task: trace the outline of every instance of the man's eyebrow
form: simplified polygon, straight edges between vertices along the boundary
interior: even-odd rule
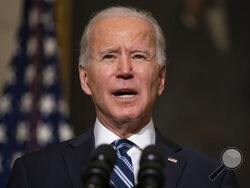
[[[133,49],[132,52],[133,53],[139,52],[144,53],[148,55],[150,55],[151,54],[149,49],[144,48],[140,48],[138,49]]]
[[[102,55],[109,53],[119,52],[118,51],[120,50],[117,48],[106,48],[108,49],[101,50],[99,54]]]
[[[149,50],[145,48],[135,48],[137,49],[133,49],[132,52],[138,52],[149,53]]]

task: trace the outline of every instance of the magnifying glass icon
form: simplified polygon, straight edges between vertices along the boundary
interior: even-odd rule
[[[222,164],[211,174],[209,175],[209,179],[212,181],[214,181],[219,174],[226,168],[230,170],[234,170],[240,167],[243,161],[243,155],[241,151],[238,148],[234,147],[229,147],[222,152],[221,159]]]

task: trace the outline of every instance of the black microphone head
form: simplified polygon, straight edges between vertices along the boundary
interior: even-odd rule
[[[148,146],[143,150],[140,161],[140,165],[146,162],[153,161],[160,164],[164,164],[165,167],[165,163],[163,155],[162,157],[162,153],[161,151],[158,147],[154,145],[149,145],[151,146]]]
[[[113,170],[113,167],[117,159],[116,151],[114,149],[111,145],[104,144],[97,147],[97,148],[94,152],[90,160],[91,161],[106,161],[110,166]]]
[[[89,162],[83,170],[83,175],[82,177],[83,183],[87,188],[90,187],[107,187],[109,184],[109,179],[115,163],[117,158],[116,152],[111,145],[101,145],[96,149],[91,157]]]
[[[162,153],[158,147],[154,145],[150,145],[143,150],[140,161],[140,169],[138,175],[138,187],[141,188],[148,188],[146,187],[155,188],[161,188],[163,185],[165,177],[165,161],[163,156]]]

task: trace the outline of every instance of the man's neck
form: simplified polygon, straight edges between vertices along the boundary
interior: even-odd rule
[[[108,129],[119,137],[122,138],[127,138],[138,132],[150,122],[151,118],[149,115],[147,118],[143,118],[131,120],[130,119],[124,120],[114,120],[116,119],[110,120],[111,119],[107,120],[106,118],[102,118],[102,116],[98,116],[98,119],[100,123]]]

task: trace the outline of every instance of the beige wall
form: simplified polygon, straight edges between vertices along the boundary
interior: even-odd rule
[[[21,14],[20,9],[21,11],[21,0],[0,0],[0,93],[2,93],[2,89],[4,82],[4,78],[7,64],[11,61],[12,55],[14,52],[16,44],[15,41],[15,36],[17,29],[19,25],[19,18]]]

